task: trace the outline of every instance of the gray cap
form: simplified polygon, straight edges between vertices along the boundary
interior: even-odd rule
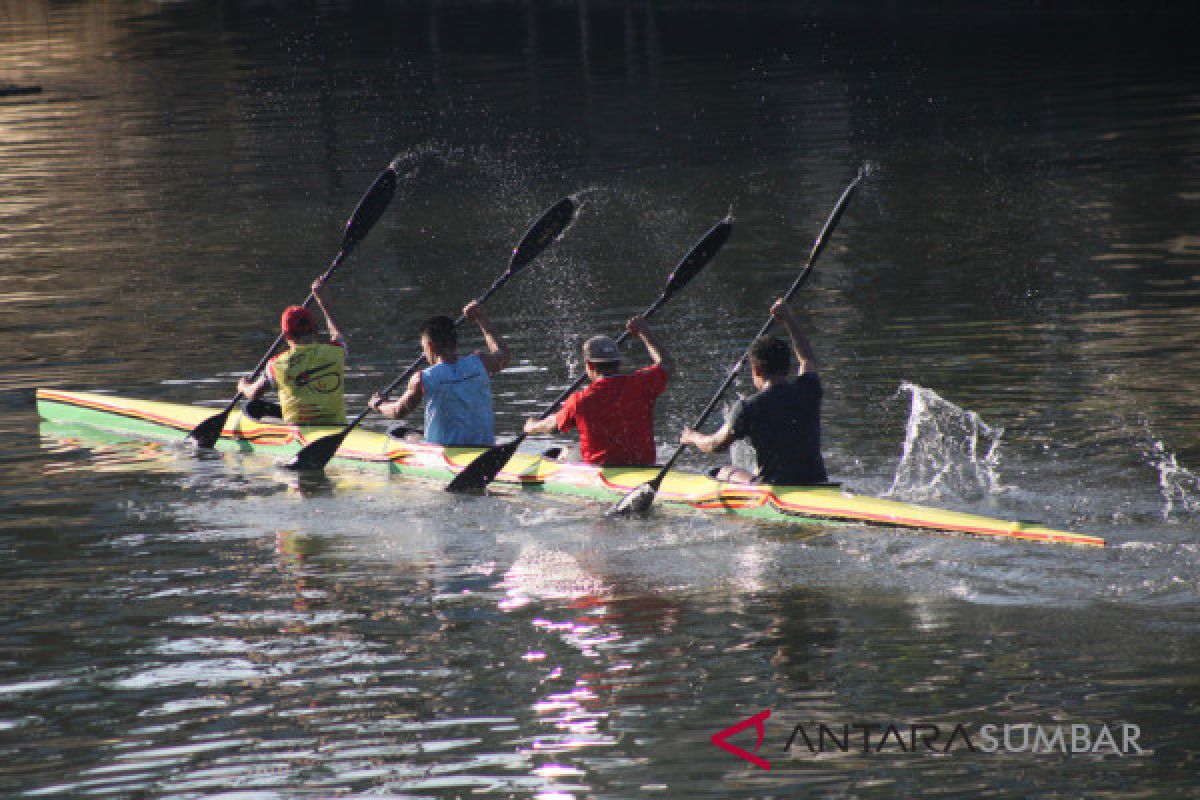
[[[595,363],[618,362],[622,360],[621,353],[617,344],[612,338],[605,336],[594,336],[586,341],[583,346],[583,356],[586,361]]]

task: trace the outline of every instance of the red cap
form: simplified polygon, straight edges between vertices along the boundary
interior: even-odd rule
[[[281,316],[281,329],[285,336],[292,338],[311,334],[316,332],[316,323],[311,313],[305,308],[301,306],[290,306],[284,310]]]

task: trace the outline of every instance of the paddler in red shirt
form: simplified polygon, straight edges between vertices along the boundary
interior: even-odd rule
[[[653,428],[656,399],[664,392],[675,363],[665,346],[649,328],[642,316],[635,316],[627,322],[628,331],[642,341],[654,365],[625,374],[620,373],[622,356],[617,343],[607,336],[594,336],[583,345],[583,356],[590,385],[570,396],[555,415],[542,420],[532,418],[526,421],[524,429],[527,434],[545,434],[578,428],[582,458],[586,463],[607,466],[654,465],[656,458]]]

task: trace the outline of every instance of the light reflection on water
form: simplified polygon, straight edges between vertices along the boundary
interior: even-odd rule
[[[86,661],[43,669],[59,679],[14,690],[13,722],[43,733],[69,721],[109,719],[124,731],[118,744],[78,743],[93,763],[68,784],[42,784],[43,792],[68,796],[116,787],[183,793],[243,786],[445,793],[628,792],[669,779],[676,791],[704,795],[706,786],[729,779],[732,765],[697,757],[713,730],[740,717],[737,706],[774,706],[792,720],[890,712],[893,716],[1013,720],[1122,714],[1173,691],[1174,649],[1168,638],[1146,651],[1140,612],[1110,608],[1101,639],[1061,607],[1075,591],[1126,575],[1135,606],[1159,602],[1144,582],[1150,569],[1129,570],[1123,548],[1084,559],[1067,576],[1058,550],[853,530],[798,540],[751,525],[729,527],[691,518],[663,520],[653,526],[613,525],[531,500],[469,500],[457,525],[447,525],[438,499],[396,483],[385,496],[358,490],[302,502],[284,485],[256,499],[216,496],[207,506],[181,506],[179,522],[202,530],[161,531],[140,541],[92,545],[88,562],[113,573],[87,600],[125,599],[108,625],[78,635]],[[901,758],[887,765],[890,781],[943,780],[962,786],[993,767],[983,760],[936,767]],[[771,786],[839,781],[838,773],[870,766],[845,756],[809,767],[786,760]],[[1153,718],[1167,739],[1186,730],[1186,718],[1155,711]],[[1107,677],[1092,690],[1060,675],[1077,671]],[[1165,613],[1156,624],[1179,635],[1190,616]],[[1126,642],[1141,648],[1139,672],[1121,661]],[[996,617],[979,610],[980,603],[1027,609]],[[143,560],[180,565],[139,577]],[[1066,637],[1072,646],[1046,654],[1046,636]],[[65,691],[49,715],[36,696]],[[914,582],[900,587],[876,576],[881,569]],[[1017,684],[1026,688],[1002,701],[992,697]],[[922,575],[936,576],[945,589],[931,592]],[[213,540],[204,529],[244,533]],[[259,478],[272,470],[246,461]],[[220,546],[216,562],[198,556]]]

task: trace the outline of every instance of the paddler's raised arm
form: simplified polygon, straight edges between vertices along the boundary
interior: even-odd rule
[[[320,275],[313,283],[311,287],[313,296],[324,317],[331,341],[345,345],[347,340],[339,327],[333,314],[328,299],[324,293],[325,277]]]
[[[799,321],[789,306],[780,298],[775,301],[770,310],[771,315],[781,322],[787,330],[791,341],[794,354],[797,360],[797,375],[816,374],[818,370],[818,364],[815,352],[802,330]]]
[[[488,352],[478,354],[490,374],[494,374],[505,368],[510,362],[510,352],[506,343],[490,318],[479,302],[473,300],[464,307],[462,311],[464,317],[476,323],[483,335],[488,348]]]
[[[639,315],[630,319],[627,324],[628,331],[639,338],[643,343],[653,362],[668,374],[672,373],[675,367],[675,360],[661,339],[651,330],[643,316]]]

